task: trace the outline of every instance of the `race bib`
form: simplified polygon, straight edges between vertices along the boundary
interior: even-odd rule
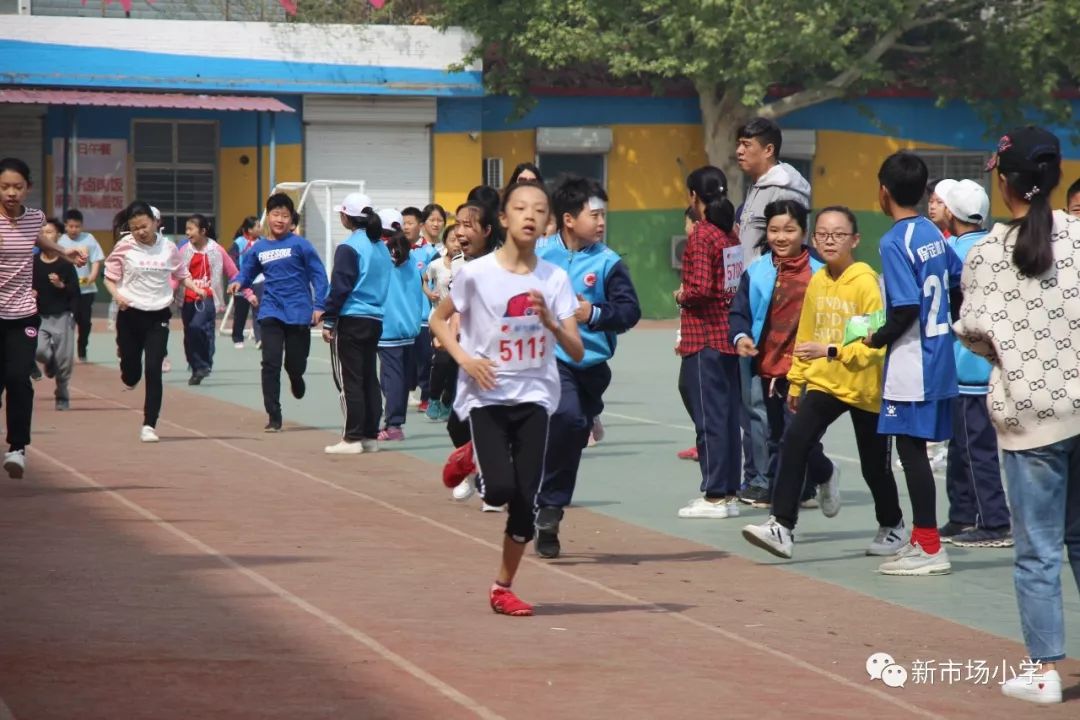
[[[500,328],[493,341],[489,356],[496,361],[499,371],[514,372],[539,368],[544,364],[548,350],[547,345],[547,333],[538,316],[524,316],[503,318]]]
[[[723,252],[724,274],[724,290],[732,292],[736,291],[742,274],[744,270],[744,260],[742,246],[736,246],[724,248]]]

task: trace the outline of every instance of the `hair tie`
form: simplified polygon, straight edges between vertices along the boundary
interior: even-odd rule
[[[1030,191],[1024,194],[1025,200],[1030,201],[1037,195],[1042,191],[1037,185],[1034,185]]]

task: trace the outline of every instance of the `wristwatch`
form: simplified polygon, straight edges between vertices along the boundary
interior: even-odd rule
[[[828,345],[827,348],[827,357],[829,361],[837,359],[838,355],[838,347],[834,345]]]

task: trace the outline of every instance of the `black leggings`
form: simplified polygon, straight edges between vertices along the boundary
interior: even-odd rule
[[[36,314],[25,318],[0,321],[0,389],[5,390],[7,429],[7,441],[11,450],[20,450],[30,443],[30,436],[34,396],[34,389],[30,377],[35,365],[38,329],[40,325],[40,316]]]
[[[537,496],[544,470],[549,418],[545,408],[535,403],[524,403],[516,405],[492,405],[474,409],[470,414],[474,451],[479,472],[478,489],[485,502],[494,506],[509,505],[506,533],[514,542],[527,543],[533,538]]]
[[[784,438],[772,502],[772,513],[780,524],[789,529],[794,529],[798,517],[799,503],[804,483],[808,459],[814,446],[819,443],[827,428],[845,412],[850,414],[855,434],[863,477],[873,496],[877,520],[879,527],[896,527],[902,518],[897,489],[890,465],[889,437],[877,433],[878,414],[851,406],[829,394],[818,391],[808,391],[802,397],[797,412],[791,420]]]
[[[927,440],[903,435],[896,435],[895,439],[897,452],[903,467],[909,495],[911,502],[914,528],[937,529],[936,506],[936,488],[931,466],[927,453]]]
[[[145,354],[145,377],[144,426],[156,427],[162,403],[163,392],[162,379],[162,365],[167,353],[169,330],[170,310],[145,311],[129,308],[118,312],[116,323],[122,382],[129,387],[135,387],[143,376],[143,363]]]
[[[446,349],[441,348],[434,350],[431,366],[430,379],[430,399],[439,401],[448,406],[452,404],[456,396],[457,364]]]

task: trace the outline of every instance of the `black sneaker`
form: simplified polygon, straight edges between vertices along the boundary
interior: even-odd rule
[[[558,533],[538,530],[535,543],[536,551],[541,558],[550,559],[554,559],[559,556],[561,549]]]
[[[548,533],[557,534],[559,529],[559,524],[563,516],[563,512],[561,508],[548,506],[540,508],[537,514],[535,524],[538,530]]]
[[[35,362],[31,371],[30,376],[32,380],[36,382],[41,380],[43,376],[42,372],[37,363]]]
[[[740,501],[754,507],[768,507],[770,504],[770,493],[768,487],[750,486],[739,492],[737,496]]]
[[[267,424],[264,428],[264,432],[269,433],[276,433],[281,432],[282,428],[282,420],[279,418],[270,418]]]
[[[55,403],[55,409],[58,411],[66,411],[70,409],[70,405],[68,400],[64,399],[57,399]]]
[[[188,386],[195,386],[200,385],[204,376],[198,372],[194,372],[188,381]]]
[[[306,385],[302,375],[295,378],[290,377],[290,382],[292,395],[297,399],[301,399],[305,396],[306,390]]]
[[[938,529],[941,542],[946,543],[952,543],[955,536],[974,530],[974,526],[949,521]]]
[[[995,529],[975,528],[952,536],[952,544],[958,547],[971,548],[1008,548],[1014,546],[1014,540],[1009,526]]]

